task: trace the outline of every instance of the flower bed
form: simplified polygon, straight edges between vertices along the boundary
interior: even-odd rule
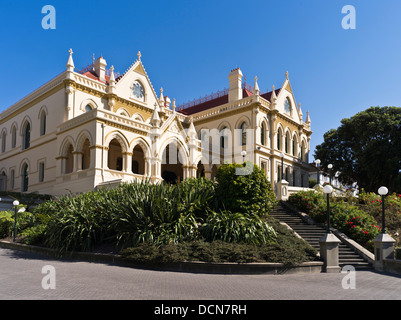
[[[354,204],[346,199],[338,199],[331,197],[330,212],[331,225],[345,234],[369,250],[373,250],[373,244],[372,240],[376,237],[381,230],[373,216],[364,211],[360,206]],[[289,197],[289,201],[299,209],[307,213],[315,222],[326,224],[327,218],[327,205],[326,198],[322,193],[315,191],[300,191],[300,192],[293,194]]]

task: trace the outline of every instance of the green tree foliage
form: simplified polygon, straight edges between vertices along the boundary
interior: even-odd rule
[[[358,113],[350,118],[343,119],[340,126],[336,129],[332,129],[324,134],[324,142],[316,147],[315,158],[319,158],[322,162],[322,166],[326,168],[329,163],[333,164],[333,172],[340,171],[339,180],[344,184],[351,184],[356,182],[360,188],[364,188],[367,192],[376,192],[379,187],[383,185],[387,186],[391,192],[401,192],[401,108],[397,107],[372,107],[364,111]]]
[[[261,217],[269,213],[275,206],[277,204],[275,195],[273,191],[270,183],[267,179],[264,172],[257,166],[252,164],[253,168],[249,174],[245,175],[241,175],[237,174],[236,169],[241,168],[244,164],[222,164],[217,171],[216,176],[217,183],[216,190],[216,195],[221,206],[232,212],[246,213],[251,212]]]

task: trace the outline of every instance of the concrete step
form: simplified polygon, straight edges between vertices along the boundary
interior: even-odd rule
[[[306,223],[297,213],[293,212],[286,207],[279,203],[275,209],[271,213],[271,215],[278,220],[283,222],[290,226],[296,233],[314,248],[319,251],[320,247],[319,241],[326,233],[326,229],[320,226]],[[367,261],[357,254],[354,250],[342,242],[339,246],[339,262],[340,266],[350,265],[356,268],[370,268],[372,267]]]

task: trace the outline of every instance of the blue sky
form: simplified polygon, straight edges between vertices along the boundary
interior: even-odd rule
[[[1,75],[0,80],[0,112],[5,109],[65,69],[69,48],[73,48],[75,67],[84,67],[92,62],[92,55],[103,55],[109,66],[113,65],[117,71],[124,72],[136,59],[138,50],[142,52],[142,60],[157,93],[162,86],[166,95],[177,100],[179,104],[229,86],[227,76],[231,68],[240,67],[251,85],[256,74],[261,92],[283,85],[287,69],[297,102],[301,102],[304,117],[309,109],[313,133],[311,143],[312,155],[316,145],[321,143],[325,132],[340,125],[340,120],[372,106],[400,106],[401,96],[401,18],[401,0],[372,1],[328,0],[240,1],[235,0],[173,1],[56,1],[17,1],[0,2]],[[344,5],[353,5],[356,10],[356,30],[343,30],[341,23],[344,16],[341,12]],[[42,7],[49,4],[56,8],[56,30],[42,29]]]

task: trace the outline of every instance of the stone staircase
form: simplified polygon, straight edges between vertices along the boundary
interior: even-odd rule
[[[279,202],[275,209],[270,213],[273,217],[280,221],[285,223],[314,248],[319,252],[320,248],[319,241],[326,232],[326,228],[316,224],[309,224],[298,214]],[[373,268],[371,264],[357,253],[350,247],[343,242],[340,243],[339,250],[339,264],[341,268],[346,265],[350,265],[357,269]]]

